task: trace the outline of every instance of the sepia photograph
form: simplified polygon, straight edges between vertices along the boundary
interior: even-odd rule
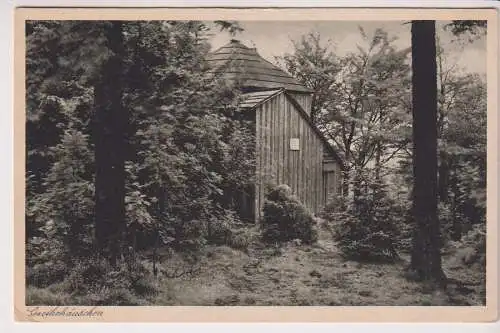
[[[273,20],[245,19],[197,20],[193,19],[137,20],[28,19],[24,21],[25,112],[24,125],[24,306],[90,307],[125,306],[299,306],[304,307],[415,306],[486,307],[487,171],[487,44],[488,20],[372,20]]]

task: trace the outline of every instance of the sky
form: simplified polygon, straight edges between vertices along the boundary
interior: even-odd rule
[[[360,25],[369,37],[377,28],[381,28],[388,32],[389,36],[396,37],[395,46],[402,49],[410,47],[411,39],[410,31],[411,25],[401,21],[239,21],[240,26],[245,30],[234,37],[225,32],[214,34],[210,40],[213,50],[228,43],[231,38],[237,39],[249,47],[256,47],[259,54],[266,59],[274,63],[274,57],[293,52],[293,40],[300,40],[301,36],[311,32],[318,32],[323,40],[331,40],[335,46],[335,54],[343,55],[351,51],[356,51],[357,45],[364,46],[359,29]],[[448,22],[436,22],[436,32],[443,47],[449,64],[453,64],[463,71],[482,74],[486,74],[486,40],[485,36],[471,43],[466,42],[464,37],[460,41],[448,31],[444,31],[443,26]]]

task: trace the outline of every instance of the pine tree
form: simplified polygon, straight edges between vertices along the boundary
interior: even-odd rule
[[[94,122],[95,172],[95,223],[96,241],[99,251],[109,258],[111,263],[115,264],[120,255],[120,251],[125,224],[125,156],[127,149],[126,145],[127,141],[125,135],[128,122],[128,115],[122,105],[124,75],[124,50],[122,22],[115,21],[105,24],[103,34],[111,55],[102,65],[100,77],[96,80],[95,89],[95,117]]]
[[[31,239],[47,221],[47,200],[61,209],[52,209],[51,217],[65,225],[72,225],[73,208],[61,203],[66,192],[59,188],[54,195],[49,184],[63,184],[70,190],[75,188],[71,178],[60,170],[60,165],[80,165],[77,182],[87,186],[80,201],[93,204],[85,207],[85,225],[94,225],[95,248],[114,263],[120,256],[120,249],[126,240],[135,246],[138,235],[143,246],[152,246],[152,240],[148,238],[155,227],[169,247],[174,242],[181,249],[204,244],[206,222],[234,209],[225,198],[245,188],[252,181],[251,154],[253,141],[250,129],[240,116],[233,87],[207,71],[204,60],[209,48],[207,40],[208,27],[203,22],[189,21],[110,22],[106,21],[36,21],[27,25],[27,79],[28,93],[27,146],[28,152],[27,173],[27,234]],[[67,133],[83,139],[92,158],[82,154],[69,155],[65,150],[74,151]],[[235,22],[220,21],[215,24],[231,34],[241,30]],[[72,156],[73,161],[61,160],[62,156]],[[77,255],[70,248],[67,256]],[[88,207],[95,212],[88,215]]]
[[[419,279],[441,283],[445,282],[446,278],[441,266],[441,250],[440,227],[437,212],[437,80],[435,29],[435,21],[413,21],[412,26],[412,63],[413,137],[413,170],[414,176],[413,199],[413,215],[415,226],[411,259],[411,268]]]

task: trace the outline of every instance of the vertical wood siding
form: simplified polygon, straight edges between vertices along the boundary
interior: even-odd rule
[[[255,203],[255,216],[260,219],[265,198],[266,185],[287,184],[312,213],[318,213],[325,204],[323,180],[323,172],[324,144],[293,104],[287,98],[283,92],[256,108],[256,127],[257,177]],[[299,138],[300,148],[297,152],[290,150],[290,138]],[[301,94],[297,94],[302,101],[298,103],[307,105],[309,96]]]
[[[260,172],[258,171],[262,169],[262,160],[263,154],[262,150],[263,144],[261,143],[262,137],[262,112],[255,110],[255,155],[256,161],[255,165],[256,171],[255,187],[254,191],[255,199],[254,210],[254,216],[257,220],[259,217],[261,208],[259,204],[262,193],[260,192],[261,188],[260,184],[262,183]]]
[[[308,114],[310,116],[310,112],[312,103],[312,97],[310,94],[306,93],[292,92],[287,93],[294,98]]]

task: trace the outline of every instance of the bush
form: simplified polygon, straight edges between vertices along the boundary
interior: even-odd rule
[[[68,272],[68,266],[67,262],[68,252],[63,242],[60,238],[55,236],[60,230],[56,229],[58,224],[52,220],[48,220],[39,230],[40,236],[28,238],[26,244],[26,270],[25,275],[27,284],[41,288],[48,286],[48,285],[62,281],[66,276]]]
[[[444,203],[439,203],[438,210],[438,216],[440,223],[442,239],[444,245],[451,241],[459,241],[462,237],[462,235],[466,234],[470,229],[472,225],[471,221],[466,216],[461,213],[459,209],[453,209],[452,205]]]
[[[29,305],[62,305],[59,303],[78,305],[140,305],[146,297],[156,295],[158,291],[151,274],[135,256],[129,254],[127,259],[122,261],[115,267],[111,266],[105,259],[89,258],[76,261],[72,266],[66,270],[71,272],[60,282],[54,281],[48,281],[44,286],[52,284],[45,289],[31,287],[29,296],[27,300]],[[47,279],[51,275],[47,275],[43,277]]]
[[[334,238],[337,242],[343,256],[347,259],[362,261],[376,261],[391,262],[398,258],[399,239],[401,235],[400,231],[400,227],[405,224],[405,212],[404,208],[400,206],[385,193],[384,186],[373,186],[371,192],[360,195],[356,201],[352,200],[348,200],[344,203],[345,211],[331,212],[327,218],[334,224]]]
[[[63,281],[69,271],[66,264],[62,262],[58,261],[47,261],[49,262],[36,264],[33,266],[26,266],[26,281],[28,285],[30,285],[41,288],[47,287],[51,284]]]
[[[485,273],[486,265],[486,226],[485,223],[474,225],[470,231],[461,238],[461,240],[454,242],[450,241],[447,247],[450,255],[458,257],[458,261],[466,265],[477,265],[481,271]]]
[[[110,306],[131,306],[142,305],[143,302],[132,291],[127,289],[123,287],[113,288],[107,287],[109,288],[104,288],[97,293],[93,293],[80,296],[82,297],[77,298],[77,302],[82,305]]]
[[[250,245],[254,239],[255,235],[254,231],[247,227],[243,227],[243,228],[233,231],[230,241],[230,244],[228,244],[231,248],[243,251],[247,251]]]
[[[86,294],[100,291],[107,283],[111,282],[108,278],[108,274],[112,269],[105,259],[83,259],[76,262],[72,268],[70,273],[65,281],[67,287],[67,291],[76,295],[84,295]],[[119,285],[115,285],[116,287],[120,287]]]
[[[214,217],[209,220],[207,227],[207,242],[216,245],[229,245],[231,238],[233,234],[232,228],[234,228],[235,220],[235,216],[229,213],[225,215],[218,218]]]
[[[207,239],[208,243],[216,245],[226,245],[232,248],[245,251],[248,247],[254,237],[251,228],[240,220],[234,212],[227,210],[225,214],[217,218],[212,218],[209,222],[207,228]]]
[[[286,185],[280,185],[271,189],[267,194],[266,200],[264,204],[262,225],[263,229],[263,241],[277,243],[286,242],[295,239],[299,239],[305,243],[310,244],[316,242],[318,236],[315,227],[315,221],[312,215],[303,205],[297,197],[293,196],[290,188]]]
[[[57,306],[68,305],[71,303],[70,299],[70,295],[67,293],[55,292],[51,290],[28,286],[26,289],[26,304],[30,306],[38,305],[39,306]]]

